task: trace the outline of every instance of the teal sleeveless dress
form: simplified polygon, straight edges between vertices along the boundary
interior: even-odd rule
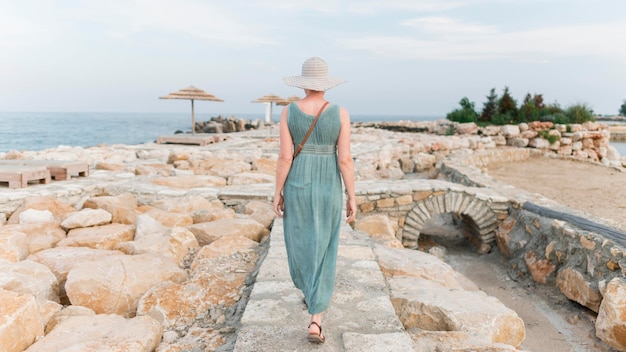
[[[285,208],[283,221],[285,241],[291,278],[295,286],[303,292],[310,314],[317,314],[327,309],[334,289],[337,253],[341,222],[342,202],[342,183],[339,169],[336,148],[341,124],[338,105],[330,105],[321,115],[312,133],[298,156],[293,160],[283,191]],[[299,144],[306,134],[315,116],[303,113],[296,104],[291,103],[288,112],[288,125],[295,147]]]

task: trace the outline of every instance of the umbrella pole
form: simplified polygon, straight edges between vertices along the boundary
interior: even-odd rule
[[[192,130],[192,135],[195,134],[195,125],[194,108],[194,101],[195,100],[191,99],[191,103],[192,127],[191,132]]]

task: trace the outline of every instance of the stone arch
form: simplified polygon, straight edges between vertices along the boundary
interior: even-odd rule
[[[508,206],[495,201],[491,198],[469,193],[465,191],[450,190],[446,192],[433,193],[421,200],[413,203],[413,208],[408,212],[404,222],[402,233],[402,238],[403,244],[407,247],[411,247],[416,245],[422,228],[427,221],[433,217],[440,214],[452,213],[467,225],[478,242],[488,245],[495,241],[495,231],[498,226],[500,212],[506,214]]]

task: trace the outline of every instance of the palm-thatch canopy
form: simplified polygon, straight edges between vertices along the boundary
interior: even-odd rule
[[[294,95],[280,101],[276,102],[276,105],[281,106],[285,106],[293,102],[301,100],[302,99],[298,96],[296,96]]]
[[[252,103],[269,103],[269,111],[266,110],[266,119],[265,117],[266,122],[271,122],[272,116],[272,108],[273,104],[284,100],[284,99],[276,95],[273,94],[269,94],[252,101]]]
[[[195,128],[194,105],[194,100],[199,100],[212,101],[223,102],[223,100],[218,98],[213,95],[193,86],[189,86],[176,92],[171,93],[165,96],[159,97],[159,99],[180,99],[191,100],[192,131],[193,135],[195,132]]]
[[[251,102],[256,103],[273,103],[278,102],[284,100],[284,99],[276,95],[270,94],[269,94],[255,100]]]

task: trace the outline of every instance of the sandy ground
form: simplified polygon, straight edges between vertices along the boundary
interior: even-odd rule
[[[615,351],[596,337],[594,324],[596,313],[568,299],[553,288],[527,281],[513,281],[507,273],[508,263],[496,248],[486,255],[479,255],[462,236],[459,230],[450,225],[450,219],[441,218],[423,231],[419,241],[432,241],[447,248],[445,261],[476,284],[489,295],[496,297],[508,307],[516,311],[526,324],[526,338],[520,349],[533,352],[552,351],[598,351],[605,352]],[[487,166],[487,173],[496,179],[532,193],[537,193],[572,208],[626,225],[626,219],[623,215],[626,210],[626,172],[582,162],[544,158],[532,158],[523,162],[503,163]]]
[[[487,173],[495,179],[532,193],[537,193],[571,208],[578,209],[602,218],[612,220],[626,227],[626,171],[621,171],[599,165],[569,160],[555,159],[540,157],[533,157],[525,161],[495,164],[487,167]]]

